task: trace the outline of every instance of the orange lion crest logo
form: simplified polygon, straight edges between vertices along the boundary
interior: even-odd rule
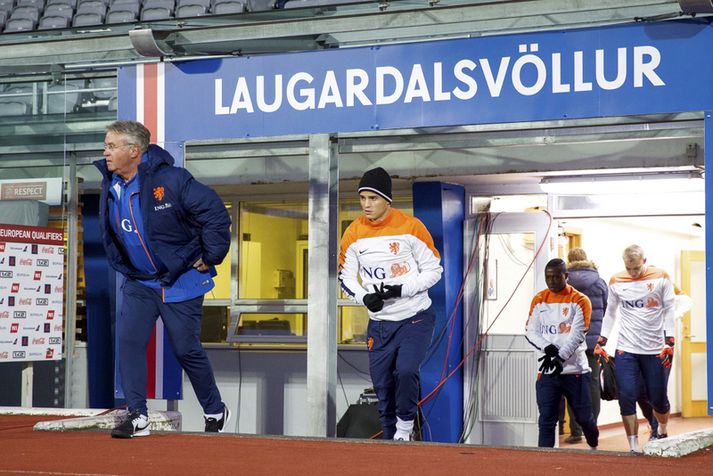
[[[158,201],[163,201],[164,196],[165,194],[165,190],[163,186],[158,186],[153,189],[153,194],[154,198]]]
[[[389,249],[391,253],[395,255],[398,253],[399,249],[400,246],[398,242],[393,242],[389,244]]]
[[[398,276],[402,276],[410,271],[410,267],[408,263],[403,263],[401,264],[397,263],[393,263],[390,268],[391,276],[393,278]]]
[[[562,309],[562,313],[563,317],[567,317],[569,313],[569,308],[567,307]]]
[[[647,283],[646,286],[648,291],[651,292],[653,291],[654,285],[653,283]]]

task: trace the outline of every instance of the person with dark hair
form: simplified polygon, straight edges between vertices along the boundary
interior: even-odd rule
[[[568,283],[573,287],[587,296],[591,302],[592,308],[589,329],[586,335],[586,355],[591,372],[591,385],[590,389],[593,414],[596,423],[600,411],[601,391],[598,377],[600,372],[599,356],[593,353],[600,334],[603,317],[607,307],[608,287],[606,283],[600,276],[594,263],[588,259],[585,251],[581,248],[572,248],[568,254]],[[576,443],[582,440],[582,430],[573,416],[572,406],[568,404],[567,409],[569,415],[570,435],[564,442],[571,443]]]
[[[377,398],[384,439],[410,441],[418,409],[419,391],[419,370],[428,348],[434,330],[435,316],[428,290],[439,281],[443,270],[440,264],[440,257],[430,234],[421,221],[392,207],[392,177],[381,167],[363,173],[358,190],[363,215],[353,221],[345,231],[341,242],[339,260],[339,281],[344,292],[354,301],[367,307],[370,316],[367,333],[370,372]]]
[[[539,428],[538,447],[553,447],[555,443],[555,435],[559,413],[560,402],[563,395],[572,406],[575,418],[581,427],[590,449],[596,450],[598,446],[599,431],[592,413],[590,390],[591,373],[586,356],[585,336],[589,327],[591,312],[591,304],[587,296],[567,284],[567,266],[563,260],[557,258],[549,261],[545,268],[545,280],[548,288],[541,291],[533,298],[526,326],[526,339],[542,354],[538,361],[542,362],[536,384],[537,404],[540,412],[538,423]]]
[[[641,394],[640,383],[643,379],[647,397],[653,408],[654,415],[658,423],[657,438],[667,437],[667,426],[670,410],[670,404],[667,394],[667,381],[666,368],[670,367],[673,357],[675,323],[674,314],[674,287],[667,273],[663,270],[646,264],[645,252],[639,245],[631,245],[624,250],[623,259],[626,270],[613,276],[609,284],[609,300],[598,345],[604,347],[616,320],[620,317],[620,328],[616,352],[616,379],[619,396],[618,400],[626,434],[632,452],[640,452],[638,437],[638,422],[636,414],[636,402]]]
[[[112,438],[129,438],[150,434],[146,396],[147,372],[146,351],[156,320],[160,315],[166,329],[175,355],[191,381],[204,413],[206,432],[223,432],[230,415],[220,396],[209,360],[200,340],[204,294],[214,287],[215,266],[222,262],[230,247],[230,217],[221,199],[213,190],[195,180],[187,170],[173,166],[175,160],[165,149],[150,143],[150,131],[137,121],[115,121],[106,128],[103,158],[94,163],[103,175],[100,200],[100,222],[103,227],[103,243],[110,265],[125,277],[121,290],[122,308],[117,320],[117,355],[122,385],[128,407],[128,418],[111,431]]]

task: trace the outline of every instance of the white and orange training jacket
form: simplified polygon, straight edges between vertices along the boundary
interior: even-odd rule
[[[544,348],[552,343],[559,348],[559,356],[564,360],[562,374],[581,374],[591,372],[585,352],[586,348],[585,335],[589,328],[592,306],[588,297],[575,289],[570,285],[566,285],[562,291],[554,292],[547,289],[539,292],[532,300],[528,320],[526,324],[526,338],[530,343],[544,354]]]
[[[432,237],[421,221],[398,210],[392,208],[384,220],[375,223],[370,221],[363,215],[352,222],[346,230],[341,241],[339,260],[339,279],[342,289],[354,301],[362,305],[365,294],[374,292],[374,284],[378,287],[382,284],[402,285],[401,298],[387,299],[382,310],[374,313],[369,311],[370,318],[376,320],[400,321],[409,318],[431,306],[431,300],[428,295],[428,289],[438,282],[443,270],[440,264],[440,255],[434,245]]]
[[[674,336],[675,327],[674,308],[674,287],[667,273],[659,268],[648,266],[639,278],[632,278],[626,271],[618,273],[611,278],[609,285],[609,299],[603,322],[601,335],[608,337],[618,316],[621,320],[617,349],[636,354],[652,355],[660,353],[664,347],[664,335]]]

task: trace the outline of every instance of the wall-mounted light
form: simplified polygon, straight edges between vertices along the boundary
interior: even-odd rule
[[[685,172],[649,173],[609,175],[590,175],[546,177],[541,180],[540,186],[544,192],[554,195],[587,195],[610,194],[651,193],[684,192],[704,191],[703,173],[699,171],[687,171]]]
[[[175,53],[169,46],[164,43],[160,37],[165,35],[158,32],[154,32],[150,29],[137,29],[129,31],[130,40],[134,48],[139,55],[147,57],[160,57],[173,56]]]

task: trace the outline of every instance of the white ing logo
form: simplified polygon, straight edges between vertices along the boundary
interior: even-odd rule
[[[121,222],[121,226],[123,230],[130,233],[134,232],[134,230],[129,219],[123,219]]]
[[[233,79],[214,78],[214,114],[221,115],[256,112],[272,113],[286,106],[297,111],[316,109],[395,104],[399,103],[451,101],[455,98],[462,101],[473,100],[478,94],[497,99],[509,84],[519,96],[531,96],[544,92],[563,94],[592,91],[596,88],[605,91],[616,90],[626,86],[642,89],[647,84],[657,87],[665,86],[665,82],[656,71],[662,60],[661,53],[655,46],[645,45],[608,49],[542,52],[537,42],[517,45],[517,54],[492,58],[462,58],[451,67],[441,62],[411,64],[404,68],[388,65],[377,66],[372,70],[354,68],[341,71],[330,70],[315,76],[303,70],[285,78],[281,73],[270,77],[258,75],[254,78],[240,77]]]

